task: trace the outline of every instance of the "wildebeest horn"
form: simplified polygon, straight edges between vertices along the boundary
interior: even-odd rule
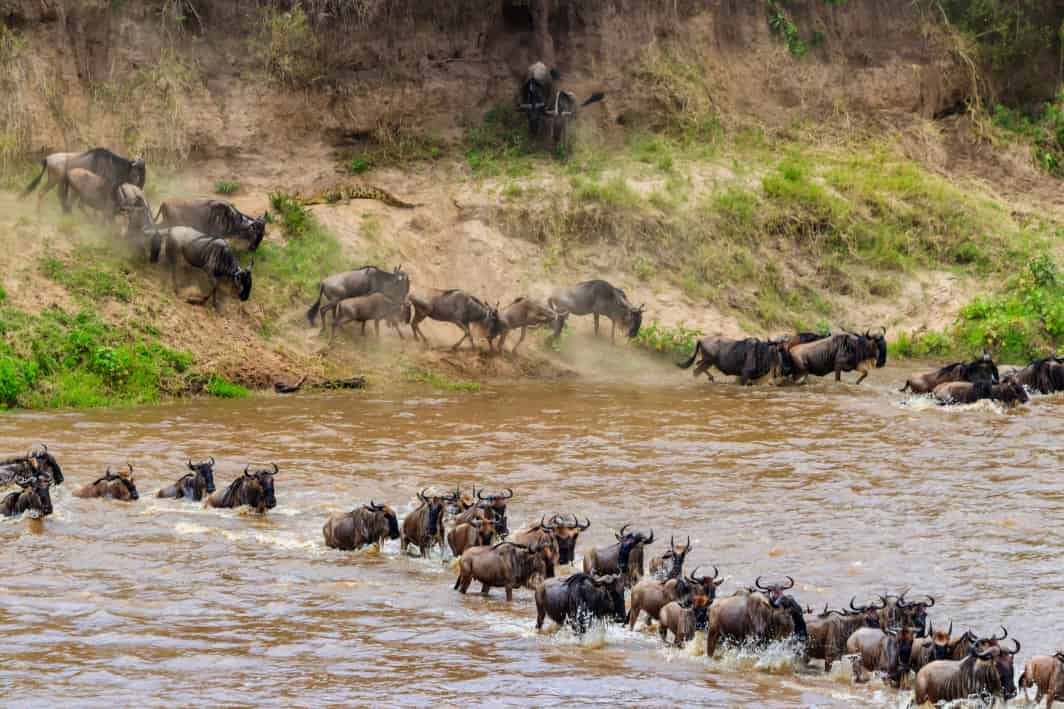
[[[866,606],[859,607],[855,606],[855,595],[851,599],[849,606],[851,610],[858,612],[863,612],[869,608]]]
[[[926,596],[927,600],[928,598],[928,602],[926,605],[927,608],[932,608],[935,604],[935,599],[929,595]]]
[[[670,537],[669,550],[672,550],[674,547],[674,538],[671,534]]]
[[[1059,651],[1054,654],[1054,657],[1060,661],[1060,662],[1064,663],[1064,652]]]
[[[134,472],[133,466],[127,462],[128,472],[129,470],[130,477],[132,477]]]
[[[981,653],[977,652],[976,649],[978,646],[978,642],[971,648],[971,653],[979,659],[982,660],[987,660],[992,658],[994,647]]]
[[[614,534],[618,541],[619,541],[623,538],[625,534],[625,530],[630,526],[630,523],[625,523],[619,531]]]
[[[781,586],[781,590],[788,590],[794,587],[795,583],[794,579],[789,576],[784,577],[787,578],[789,582],[789,585],[785,587]]]
[[[574,519],[577,523],[575,526],[582,531],[588,529],[591,525],[589,518],[585,518],[585,523],[582,525],[579,524],[578,520],[574,514]]]
[[[190,469],[195,470],[195,466],[192,464],[191,459],[188,459],[187,463],[187,467]]]
[[[768,587],[762,586],[760,582],[761,576],[759,575],[755,580],[755,587],[762,590],[770,590]]]
[[[953,623],[951,619],[950,624],[947,633],[947,637],[950,638],[952,637],[952,633]]]
[[[215,465],[215,460],[212,455],[211,457],[210,455],[209,460],[211,466]]]
[[[644,545],[649,545],[653,543],[655,537],[654,536],[654,532],[651,528],[649,538],[645,538],[643,542]]]
[[[420,490],[417,494],[419,499],[424,502],[427,502],[427,500],[424,494],[424,493],[427,488]]]
[[[1004,626],[1000,626],[1002,633],[1003,634],[999,637],[995,634],[991,636],[990,640],[999,642],[1008,638],[1008,631]]]
[[[106,477],[110,478],[114,476],[114,475],[109,465],[106,467],[106,471],[105,473]]]
[[[685,547],[685,553],[689,552],[691,548],[691,540],[689,535],[687,539]]]
[[[249,464],[245,466],[244,473],[242,473],[246,476],[248,475],[250,466]]]
[[[477,499],[482,501],[486,499],[485,498],[483,495],[483,491],[476,491],[474,485],[475,496],[476,494]],[[490,499],[490,497],[488,498],[487,499]]]
[[[272,463],[273,469],[274,467],[274,472],[273,474],[275,475],[279,473],[279,468],[276,463]]]

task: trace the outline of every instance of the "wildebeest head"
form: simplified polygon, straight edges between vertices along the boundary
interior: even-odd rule
[[[897,670],[901,672],[907,672],[911,665],[911,657],[913,641],[915,637],[913,630],[909,626],[904,626],[900,629],[886,628],[882,631],[896,640],[897,664]]]
[[[719,576],[719,571],[716,566],[712,567],[714,572],[712,576],[707,575],[699,576],[697,573],[699,567],[697,565],[688,578],[681,577],[676,589],[680,593],[686,593],[688,589],[695,587],[701,588],[702,592],[708,599],[709,606],[715,599],[716,590],[724,583],[724,579]]]
[[[627,337],[631,339],[637,336],[641,327],[645,305],[641,305],[637,308],[634,307],[629,309],[627,316],[625,320],[625,324],[628,328]]]
[[[1008,630],[1002,625],[1000,637],[996,633],[990,637],[979,640],[974,647],[981,649],[985,646],[991,648],[994,654],[995,665],[1001,684],[1003,694],[1006,700],[1010,699],[1016,695],[1017,691],[1014,676],[1014,656],[1021,650],[1021,643],[1013,637],[1014,649],[1010,651],[1005,649],[1001,642],[1008,638]]]
[[[951,658],[952,654],[951,639],[953,624],[951,620],[948,630],[944,631],[940,630],[936,631],[933,627],[933,623],[929,623],[928,631],[927,635],[931,637],[932,641],[931,650],[931,660],[947,660]]]
[[[781,595],[778,599],[776,606],[777,609],[784,611],[789,615],[793,625],[794,631],[794,635],[801,640],[807,639],[807,627],[804,618],[804,612],[800,604],[790,595]],[[793,586],[793,579],[790,584]]]
[[[900,614],[900,618],[903,624],[917,629],[917,637],[923,637],[925,628],[927,624],[927,610],[935,605],[935,600],[932,596],[927,596],[925,601],[910,602],[905,600],[905,593],[896,601],[896,606]]]
[[[661,557],[663,561],[671,561],[671,568],[666,578],[678,578],[682,575],[683,565],[688,554],[691,549],[691,541],[689,535],[685,544],[679,545],[675,544],[674,537],[670,536],[669,548]]]
[[[863,625],[866,627],[880,628],[881,626],[879,613],[886,607],[886,600],[883,599],[881,605],[872,604],[859,606],[855,605],[856,596],[851,598],[850,607],[850,611],[854,614],[863,616]]]
[[[387,527],[387,535],[389,539],[398,539],[400,534],[396,512],[386,505],[379,505],[372,500],[369,505],[364,505],[365,509],[371,513],[376,517],[383,517]]]
[[[33,459],[37,472],[40,474],[49,476],[56,486],[63,483],[64,479],[61,468],[53,455],[50,454],[46,445],[42,443],[39,447],[30,451],[26,457]]]
[[[280,470],[274,462],[272,471],[265,469],[259,469],[253,472],[249,472],[250,466],[246,466],[243,475],[243,485],[245,492],[245,499],[247,504],[261,511],[276,508],[276,501],[274,487],[274,477]]]
[[[590,527],[590,522],[588,518],[584,524],[580,524],[575,514],[566,516],[554,515],[549,523],[543,524],[544,520],[540,520],[543,528],[550,532],[557,542],[560,564],[571,564],[575,557],[575,547],[580,533]]]
[[[206,492],[211,494],[216,490],[213,475],[213,467],[215,463],[213,456],[211,456],[208,461],[202,461],[194,465],[190,459],[187,462],[187,466],[193,473],[195,479],[202,481]]]
[[[875,368],[881,368],[885,366],[887,357],[887,343],[885,337],[886,331],[886,327],[881,327],[879,332],[873,333],[867,329],[864,335],[865,340],[875,348]]]
[[[1029,397],[1024,386],[1011,377],[1005,377],[1003,381],[999,384],[994,386],[995,398],[1009,405],[1020,403],[1028,403]]]
[[[788,576],[784,577],[788,580],[788,585],[778,584],[761,585],[761,576],[758,576],[755,582],[756,589],[762,592],[773,607],[778,609],[781,605],[782,599],[787,598],[783,592],[794,587],[795,583],[792,577]]]
[[[255,261],[252,261],[247,268],[238,268],[232,277],[235,285],[238,291],[238,297],[240,301],[248,301],[252,288],[252,269]]]
[[[36,510],[43,516],[52,514],[53,510],[50,494],[50,488],[52,484],[52,479],[45,475],[39,474],[16,478],[15,482],[22,490],[18,504],[26,510]]]
[[[513,495],[512,489],[508,488],[503,493],[490,495],[485,495],[482,490],[476,492],[477,499],[479,500],[482,507],[489,508],[493,511],[496,531],[502,539],[508,536],[507,506],[507,502]]]
[[[779,377],[788,377],[794,372],[794,358],[784,344],[778,344],[771,347],[773,362],[775,371],[773,375]]]
[[[615,535],[618,542],[618,555],[617,559],[618,567],[622,574],[626,574],[628,570],[628,564],[631,553],[638,545],[648,545],[654,542],[654,533],[651,528],[649,537],[638,531],[632,532],[625,532],[630,525],[626,523]]]
[[[128,473],[114,473],[108,466],[105,477],[100,480],[108,482],[116,482],[124,488],[126,494],[130,500],[139,500],[139,494],[136,488],[134,480],[134,472],[131,464],[127,463]]]
[[[141,156],[137,156],[131,161],[127,182],[135,185],[140,188],[143,188],[146,182],[146,167],[144,158]]]
[[[410,288],[410,280],[408,275],[403,269],[402,264],[394,267],[393,271],[390,275],[386,272],[381,272],[385,279],[380,285],[380,292],[387,296],[393,300],[401,302],[405,302],[409,294]]]
[[[624,590],[625,588],[625,579],[623,574],[619,573],[593,577],[593,584],[607,592],[611,602],[615,621],[622,624],[626,622],[627,616],[625,608]]]
[[[418,492],[418,497],[424,505],[428,506],[428,528],[426,532],[430,537],[434,537],[442,533],[443,512],[446,504],[454,499],[455,495],[446,496],[435,494],[427,497],[425,493],[426,488]]]
[[[241,227],[244,237],[248,242],[248,249],[255,250],[263,240],[265,235],[267,213],[264,212],[263,216],[257,218],[244,215],[242,220]]]

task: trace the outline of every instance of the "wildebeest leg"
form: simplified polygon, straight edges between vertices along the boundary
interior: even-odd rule
[[[508,585],[507,585],[505,589],[506,591],[506,597],[507,601],[512,601],[513,594],[513,590],[512,586]]]
[[[597,313],[593,313],[594,332],[597,336],[599,333],[599,316]]]
[[[860,371],[860,376],[855,383],[858,385],[867,377],[869,373],[867,369],[858,368],[859,373]]]
[[[467,325],[458,325],[464,331],[463,337],[456,343],[451,347],[451,351],[456,351],[465,340],[468,337],[470,340],[472,346],[473,344],[473,340],[471,332]],[[475,350],[475,344],[474,347]]]
[[[481,595],[488,595],[490,590],[491,586],[486,583],[482,582]]]
[[[837,369],[835,371],[835,379],[836,383],[840,382],[841,380],[841,370]]]
[[[659,628],[659,634],[662,642],[665,642],[667,639],[668,628],[665,624],[661,624]]]
[[[715,652],[719,636],[719,629],[712,627],[707,630],[706,647],[706,657],[712,659]]]
[[[615,344],[615,335],[616,323],[611,317],[611,334],[610,336],[611,340],[611,344]]]
[[[380,336],[380,330],[379,323],[380,323],[379,319],[375,319],[374,322],[375,335],[378,339]]]
[[[522,327],[520,332],[520,336],[517,342],[514,346],[512,352],[516,353],[518,348],[525,338],[526,334],[527,327],[523,326]],[[501,343],[500,348],[501,350]]]

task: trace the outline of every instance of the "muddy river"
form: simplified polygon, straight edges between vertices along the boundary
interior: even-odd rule
[[[714,659],[662,646],[655,634],[612,627],[577,638],[567,630],[535,632],[533,594],[521,589],[510,604],[497,589],[489,599],[454,592],[451,562],[401,557],[395,541],[380,552],[337,552],[324,547],[320,528],[328,515],[374,498],[407,512],[422,485],[513,487],[510,528],[546,512],[576,512],[592,520],[576,551],[613,541],[612,531],[628,521],[655,529],[661,550],[672,532],[693,537],[692,562],[717,565],[728,578],[723,595],[761,575],[796,577],[795,597],[804,605],[845,604],[851,596],[913,588],[939,598],[932,619],[988,633],[1002,623],[1025,645],[1020,659],[1064,645],[1064,398],[1039,398],[1009,414],[983,404],[949,411],[899,399],[900,370],[888,367],[859,388],[828,383],[785,389],[708,385],[677,374],[621,383],[577,381],[490,387],[478,393],[434,394],[424,391],[183,403],[155,408],[0,416],[0,450],[14,452],[45,440],[62,463],[68,482],[52,495],[56,513],[44,520],[0,520],[3,572],[0,578],[0,691],[7,706],[375,706],[904,706],[909,698],[881,684],[854,685],[843,662],[826,677],[821,668],[799,669],[782,648],[759,655],[729,651]],[[153,497],[156,489],[181,475],[185,458],[216,457],[219,489],[251,461],[278,462],[277,507],[264,517]],[[135,466],[141,501],[125,504],[72,498],[72,488],[127,460]]]

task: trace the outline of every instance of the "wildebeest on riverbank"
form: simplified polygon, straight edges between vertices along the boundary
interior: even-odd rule
[[[548,306],[559,314],[592,315],[595,335],[599,333],[599,317],[604,316],[611,320],[611,342],[615,340],[615,332],[618,324],[626,331],[627,337],[634,338],[638,335],[641,325],[645,306],[634,307],[629,301],[624,291],[603,280],[590,280],[565,288],[558,288],[548,299]]]
[[[500,334],[500,320],[497,308],[459,289],[450,289],[440,293],[429,300],[423,300],[414,296],[408,297],[413,310],[410,323],[414,338],[427,343],[427,339],[418,326],[426,318],[453,324],[462,329],[463,337],[450,348],[456,351],[465,340],[469,339],[471,347],[475,348],[475,341],[472,330],[473,326],[481,330],[491,349],[491,341]]]
[[[118,155],[104,148],[94,148],[81,153],[54,153],[41,160],[42,171],[22,192],[23,197],[27,196],[35,190],[46,173],[48,180],[38,195],[38,211],[45,195],[55,187],[59,186],[59,196],[64,212],[70,212],[70,207],[65,177],[70,169],[81,168],[104,179],[113,191],[124,183],[131,183],[143,189],[146,178],[145,164],[143,158],[138,157],[131,160]]]
[[[410,288],[410,279],[401,266],[396,266],[391,273],[385,271],[374,266],[365,266],[359,269],[333,275],[321,281],[318,285],[318,296],[305,313],[310,325],[315,325],[323,298],[331,302],[377,293],[381,293],[398,302],[406,301]],[[323,316],[321,330],[324,335],[326,323]]]
[[[172,199],[164,202],[161,206],[155,220],[159,227],[186,226],[211,236],[226,238],[236,238],[245,242],[249,251],[255,251],[265,236],[266,214],[258,218],[245,215],[229,202],[212,199]]]

